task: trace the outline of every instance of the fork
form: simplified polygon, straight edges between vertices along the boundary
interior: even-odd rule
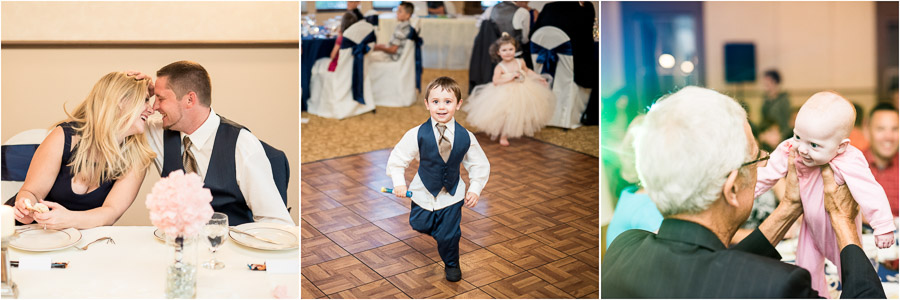
[[[74,247],[81,250],[87,250],[87,249],[90,245],[100,241],[107,240],[107,244],[111,243],[114,244],[115,244],[114,240],[110,237],[102,237],[87,244],[81,247]]]

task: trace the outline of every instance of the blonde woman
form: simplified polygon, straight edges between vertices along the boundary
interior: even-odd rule
[[[26,224],[36,221],[48,228],[56,229],[71,228],[86,229],[115,223],[134,201],[149,165],[155,155],[148,145],[144,132],[146,118],[153,112],[149,100],[152,84],[149,79],[138,79],[123,72],[112,72],[104,76],[97,82],[88,96],[65,120],[59,123],[38,147],[31,162],[24,184],[15,197],[15,217],[17,221]],[[42,203],[49,208],[49,212],[39,212],[28,208],[27,201],[33,204]]]

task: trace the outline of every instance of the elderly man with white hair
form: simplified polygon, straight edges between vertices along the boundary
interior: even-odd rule
[[[637,167],[640,179],[651,198],[665,218],[656,234],[641,230],[629,230],[619,235],[609,247],[602,263],[601,298],[816,298],[819,294],[811,288],[810,275],[806,270],[780,261],[780,256],[774,247],[802,212],[796,170],[791,164],[787,177],[788,185],[782,201],[772,213],[756,230],[735,246],[727,247],[734,234],[751,212],[758,167],[765,165],[769,155],[760,150],[754,139],[744,109],[733,99],[712,90],[696,87],[687,87],[658,101],[646,116],[642,133],[635,142]],[[831,168],[825,167],[822,172],[826,188],[825,202],[841,251],[843,298],[886,298],[875,272],[861,248],[854,219],[858,213],[858,207],[845,186],[836,186]],[[790,155],[792,161],[796,156],[795,149]]]

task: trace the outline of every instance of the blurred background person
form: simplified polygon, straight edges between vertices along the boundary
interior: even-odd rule
[[[792,127],[787,124],[791,117],[790,102],[788,93],[781,89],[781,75],[776,69],[770,69],[765,72],[762,81],[764,92],[764,99],[761,110],[761,115],[763,119],[767,119],[775,121],[779,126],[781,132],[782,140],[789,138],[793,136]]]
[[[898,125],[900,116],[896,107],[890,103],[883,102],[875,106],[869,114],[868,129],[871,138],[869,150],[863,152],[869,164],[869,166],[877,182],[882,185],[886,193],[894,216],[898,217],[898,179],[898,172],[900,172],[898,168]]]

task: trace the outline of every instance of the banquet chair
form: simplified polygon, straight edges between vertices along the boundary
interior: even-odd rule
[[[313,67],[310,83],[310,97],[308,101],[308,113],[326,118],[341,119],[366,113],[375,109],[371,80],[366,71],[366,61],[363,56],[370,51],[372,45],[375,41],[374,27],[369,22],[357,22],[348,28],[343,34],[343,39],[335,72],[327,71],[330,61],[329,57],[317,60]]]
[[[534,71],[540,74],[549,74],[552,78],[552,91],[556,95],[557,103],[553,116],[548,125],[562,128],[573,129],[581,126],[580,119],[587,106],[591,89],[578,86],[574,81],[574,68],[570,38],[559,28],[552,26],[543,26],[533,33],[531,40],[531,48]]]
[[[412,39],[406,39],[400,58],[396,61],[377,61],[371,63],[369,70],[374,88],[373,92],[374,100],[376,106],[396,107],[406,107],[415,103],[417,96],[417,89],[421,89],[421,46],[417,49],[417,42]],[[417,32],[409,34],[418,37],[418,32],[421,32],[420,19],[414,15],[410,20],[410,26]],[[418,75],[417,72],[416,52],[420,50],[418,61]]]
[[[48,129],[32,129],[18,133],[6,141],[0,148],[0,170],[0,196],[3,201],[11,198],[16,195],[23,184],[32,158],[37,148],[50,132]]]

